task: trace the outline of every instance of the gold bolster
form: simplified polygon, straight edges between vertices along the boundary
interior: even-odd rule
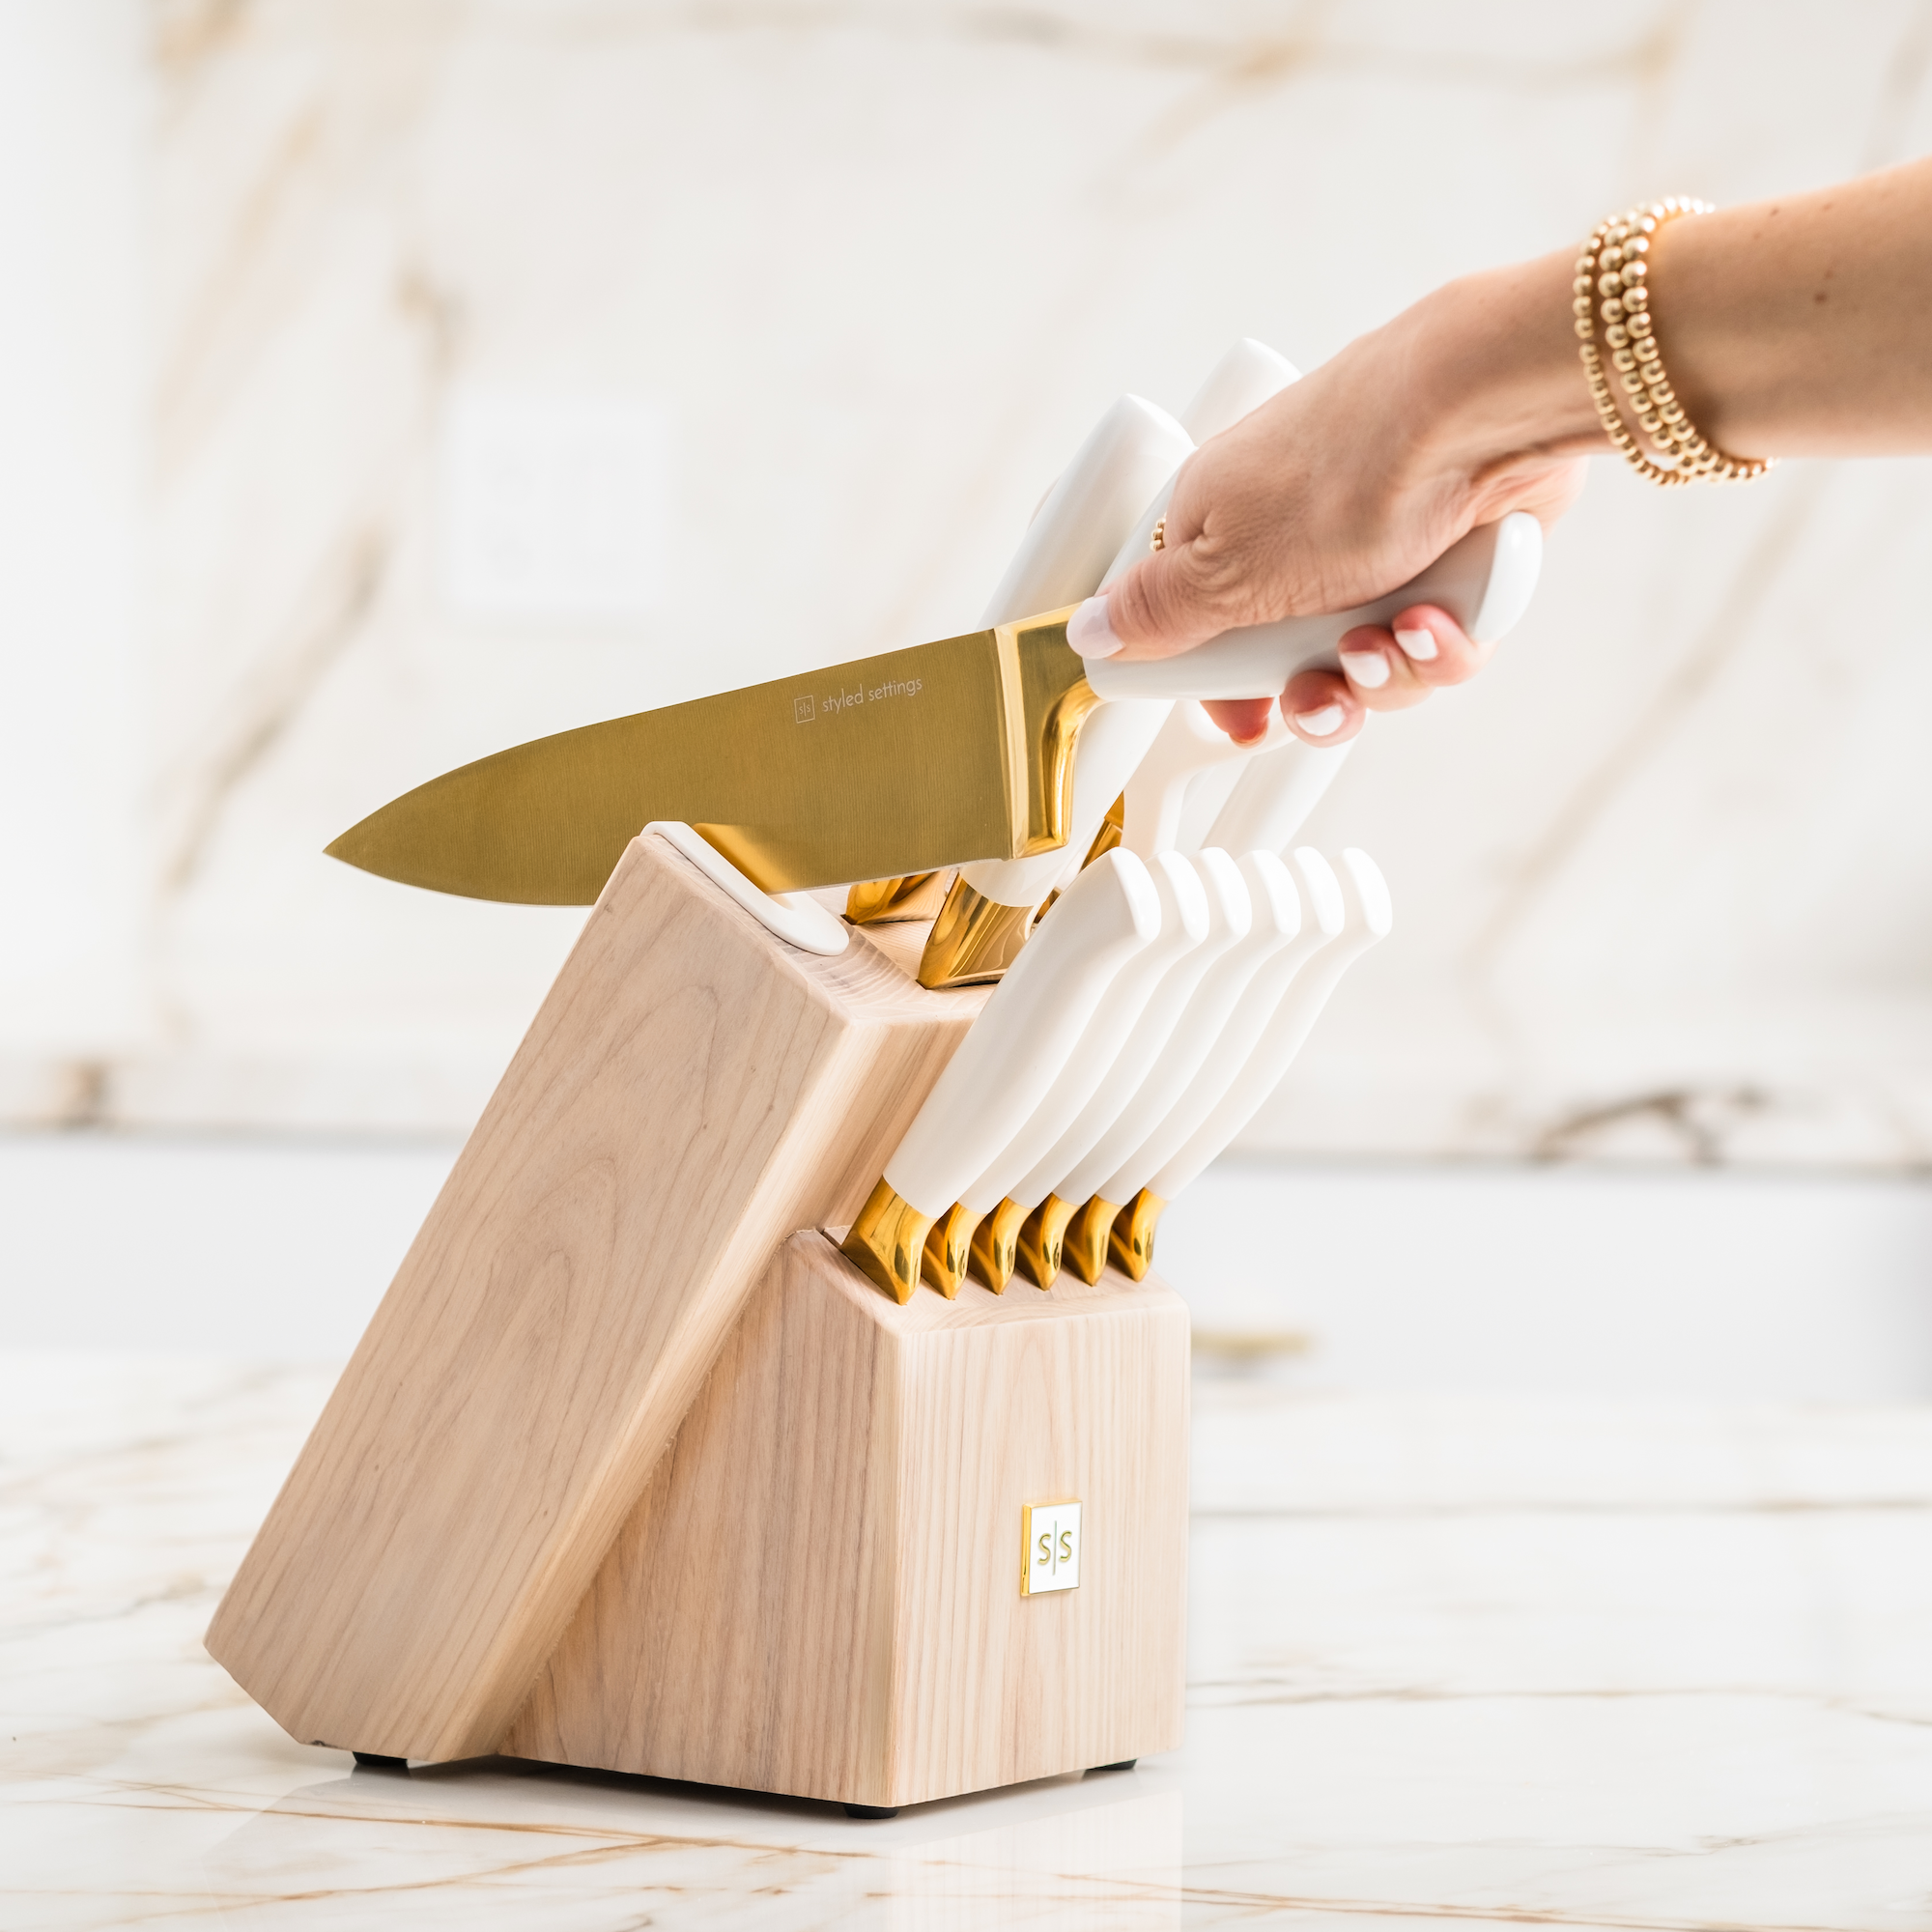
[[[1167,1203],[1144,1187],[1115,1219],[1110,1231],[1109,1253],[1115,1265],[1133,1280],[1141,1281],[1149,1271],[1151,1263],[1156,1224]]]
[[[1064,1231],[1074,1212],[1074,1206],[1050,1193],[1023,1223],[1017,1242],[1019,1267],[1042,1292],[1050,1289],[1061,1267]]]
[[[968,1268],[973,1235],[980,1219],[961,1204],[955,1204],[931,1224],[923,1241],[923,1280],[947,1298],[955,1298]]]
[[[953,875],[951,871],[930,871],[853,885],[849,888],[845,917],[851,923],[860,925],[927,920],[936,917]]]
[[[955,876],[924,944],[918,978],[922,986],[937,989],[999,979],[1012,963],[1025,944],[1034,915],[1033,906],[1009,906],[985,897],[970,886],[962,876]]]
[[[919,1281],[923,1247],[930,1220],[897,1195],[886,1179],[880,1179],[841,1244],[841,1251],[865,1273],[901,1305],[909,1300]]]
[[[1062,1243],[1062,1263],[1089,1285],[1096,1284],[1107,1263],[1109,1233],[1121,1208],[1096,1195],[1090,1198],[1074,1214],[1065,1229]]]
[[[1057,889],[1037,909],[1009,906],[986,898],[954,874],[926,939],[918,977],[922,986],[937,989],[1000,979],[1018,956],[1038,919],[1043,918],[1060,895]],[[883,889],[911,883],[886,880],[877,886],[854,886],[848,895],[847,918],[860,924],[892,919],[933,916],[927,908],[937,890],[932,885],[921,889],[919,913],[884,909],[892,895]],[[1082,863],[1082,869],[1122,843],[1124,810],[1123,795],[1109,809]],[[945,874],[926,874],[923,877],[935,882]]]
[[[1016,1265],[1018,1235],[1028,1211],[1009,1199],[1004,1199],[974,1228],[970,1247],[972,1273],[996,1294],[1003,1293]]]

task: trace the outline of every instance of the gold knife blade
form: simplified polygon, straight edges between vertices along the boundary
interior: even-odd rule
[[[429,781],[365,818],[326,848],[332,857],[392,880],[466,896],[525,903],[591,904],[630,840],[652,819],[686,820],[766,891],[786,891],[937,869],[977,859],[1023,857],[1065,843],[1078,727],[1096,702],[1065,638],[1067,610],[563,732],[507,750]]]

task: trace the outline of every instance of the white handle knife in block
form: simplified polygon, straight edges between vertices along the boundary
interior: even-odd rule
[[[1183,1117],[1190,1128],[1198,1113],[1182,1113],[1192,1090],[1204,1089],[1196,1107],[1203,1113],[1221,1090],[1215,1083],[1223,1041],[1233,1053],[1257,1037],[1284,988],[1309,957],[1340,931],[1343,916],[1340,890],[1321,855],[1304,851],[1287,864],[1270,852],[1255,850],[1238,861],[1251,907],[1251,928],[1204,976],[1161,1046],[1143,1062],[1140,1073],[1102,1130],[1054,1186],[1058,1196],[1080,1205],[1065,1238],[1086,1278],[1096,1278],[1107,1252],[1114,1220],[1133,1192],[1113,1193],[1117,1176],[1133,1172],[1137,1155],[1150,1145],[1152,1161],[1164,1156],[1168,1147],[1155,1138],[1170,1117]]]
[[[985,626],[1004,623],[1077,602],[1095,590],[1151,493],[1194,445],[1173,416],[1131,394],[1115,402],[1049,492],[980,619]],[[1096,712],[1080,730],[1066,847],[1027,859],[976,861],[962,867],[933,926],[920,969],[921,983],[935,987],[998,977],[1025,945],[1034,910],[1084,856],[1104,815],[1167,714],[1164,699]]]
[[[1208,832],[1208,842],[1232,850],[1286,851],[1336,777],[1356,740],[1333,747],[1317,747],[1293,737],[1263,749],[1240,771],[1234,786]]]
[[[1065,1260],[1090,1284],[1097,1280],[1099,1264],[1091,1259],[1092,1234],[1086,1233],[1086,1246],[1072,1226],[1088,1196],[1067,1191],[1061,1183],[1122,1112],[1194,1000],[1204,980],[1233,950],[1248,940],[1257,916],[1244,871],[1224,852],[1211,850],[1193,855],[1165,854],[1164,862],[1192,865],[1205,889],[1208,912],[1208,934],[1201,944],[1167,967],[1132,1032],[1122,1039],[1080,1112],[1025,1178],[1008,1189],[1010,1200],[1027,1212],[1020,1238],[1020,1262],[1042,1289]],[[1104,1262],[1107,1233],[1098,1232],[1099,1257]]]
[[[1151,1266],[1154,1233],[1165,1205],[1229,1145],[1278,1085],[1347,968],[1391,928],[1391,899],[1378,870],[1365,853],[1351,847],[1344,852],[1339,888],[1343,902],[1342,931],[1293,976],[1259,1031],[1238,1052],[1215,1050],[1211,1079],[1189,1094],[1155,1138],[1111,1184],[1127,1196],[1125,1208],[1113,1226],[1110,1253],[1125,1273],[1140,1280]]]
[[[1058,1228],[1042,1236],[1029,1227],[1029,1213],[1039,1202],[1013,1199],[1012,1190],[1066,1129],[1141,1022],[1148,1003],[1173,967],[1194,952],[1210,930],[1209,905],[1199,877],[1183,855],[1157,854],[1147,867],[1160,898],[1161,932],[1120,969],[1093,1008],[1078,1040],[1037,1105],[986,1167],[960,1190],[959,1201],[937,1238],[928,1236],[926,1274],[943,1293],[953,1294],[969,1259],[985,1286],[1002,1293],[1021,1263],[1037,1287],[1048,1288],[1058,1268]],[[1060,911],[1058,903],[1033,946],[1059,942],[1051,928]],[[1079,996],[1069,975],[1068,998]]]
[[[843,1250],[869,1277],[903,1303],[917,1287],[927,1231],[1033,1114],[1063,1066],[1116,972],[1160,931],[1159,896],[1144,864],[1133,855],[1116,850],[1084,870],[1062,896],[1040,936],[1005,977],[934,1086],[845,1238]]]
[[[1254,338],[1241,338],[1222,356],[1179,415],[1180,424],[1198,445],[1232,427],[1278,392],[1300,379],[1298,370],[1281,355]]]
[[[1245,1127],[1282,1080],[1347,969],[1392,929],[1392,905],[1386,883],[1371,858],[1357,847],[1343,851],[1340,874],[1347,908],[1344,930],[1294,980],[1254,1050],[1238,1065],[1234,1082],[1182,1148],[1145,1185],[1161,1200],[1171,1200],[1196,1178]]]
[[[1298,377],[1292,364],[1263,344],[1244,337],[1224,355],[1187,406],[1183,425],[1134,396],[1118,402],[1049,493],[981,621],[1003,623],[1085,598],[1144,550],[1153,518],[1143,513],[1150,497],[1198,441],[1219,434]],[[1144,757],[1166,717],[1165,699],[1102,705],[1083,725],[1076,760],[1069,836],[1065,851],[1022,860],[979,862],[962,868],[931,935],[919,976],[923,983],[935,987],[993,976],[1009,965],[1026,940],[1030,912],[1079,866],[1105,814]]]

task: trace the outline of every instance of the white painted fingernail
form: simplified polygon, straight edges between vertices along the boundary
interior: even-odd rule
[[[1343,721],[1343,708],[1338,704],[1331,704],[1311,712],[1295,714],[1292,722],[1308,736],[1322,737],[1332,734]]]
[[[1122,640],[1113,633],[1108,618],[1108,599],[1104,594],[1083,601],[1068,620],[1066,633],[1068,644],[1084,659],[1109,658],[1122,648]]]
[[[1411,660],[1422,662],[1434,660],[1438,655],[1438,647],[1431,632],[1425,628],[1394,631],[1396,641]]]
[[[1365,689],[1378,689],[1387,683],[1390,676],[1390,667],[1384,654],[1378,650],[1339,653],[1341,668],[1351,682]]]

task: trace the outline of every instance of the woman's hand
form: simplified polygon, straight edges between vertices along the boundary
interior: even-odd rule
[[[1581,489],[1584,453],[1604,441],[1576,359],[1570,306],[1571,258],[1563,256],[1450,285],[1279,394],[1186,461],[1165,519],[1164,544],[1076,612],[1067,636],[1082,655],[1149,659],[1174,655],[1234,627],[1360,606],[1410,579],[1470,528],[1521,508],[1551,524]],[[1437,687],[1469,679],[1489,657],[1442,609],[1422,605],[1400,613],[1388,628],[1359,627],[1341,639],[1342,671],[1302,670],[1279,698],[1288,725],[1311,744],[1337,745],[1357,733],[1368,711],[1407,708]],[[1208,712],[1238,743],[1265,732],[1269,699],[1210,701]],[[1516,399],[1526,368],[1540,378],[1535,396]],[[1541,415],[1534,441],[1520,432],[1531,412]]]

